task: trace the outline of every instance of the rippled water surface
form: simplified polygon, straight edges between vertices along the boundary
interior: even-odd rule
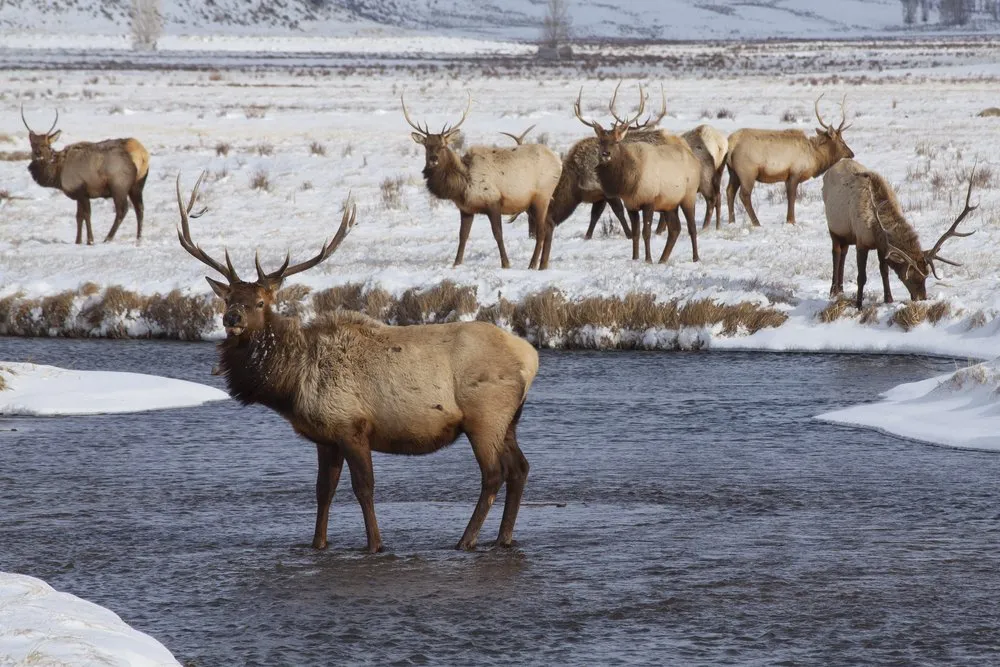
[[[345,473],[331,518],[329,551],[311,550],[316,451],[274,413],[227,402],[197,408],[128,415],[4,420],[0,441],[0,570],[26,573],[113,609],[132,625],[159,638],[182,661],[196,665],[483,664],[991,664],[1000,646],[1000,456],[951,450],[815,422],[813,414],[873,398],[888,387],[955,368],[952,362],[911,357],[722,353],[582,353],[546,352],[518,432],[532,467],[512,550],[453,551],[478,496],[479,471],[465,440],[435,455],[413,458],[376,455],[376,505],[387,553],[367,556],[362,518]],[[142,371],[219,384],[209,373],[215,354],[211,344],[0,339],[0,358],[84,368]],[[480,539],[493,540],[502,511],[496,506]]]

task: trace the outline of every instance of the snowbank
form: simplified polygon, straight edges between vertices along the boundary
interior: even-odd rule
[[[882,402],[856,406],[819,415],[815,418],[828,422],[872,428],[890,434],[930,443],[959,448],[1000,451],[1000,360],[993,360],[919,382],[902,384],[884,393]]]
[[[0,663],[7,665],[103,665],[118,667],[157,667],[179,665],[169,651],[155,639],[130,627],[110,610],[67,593],[58,592],[42,580],[24,575],[0,572]]]
[[[228,395],[221,390],[192,382],[135,373],[96,371],[80,371],[27,363],[0,362],[0,369],[7,388],[0,392],[0,415],[30,415],[43,416],[118,413],[193,406],[208,402],[227,399]]]

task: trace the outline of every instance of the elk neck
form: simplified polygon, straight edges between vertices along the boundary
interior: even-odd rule
[[[638,185],[641,170],[631,149],[633,145],[619,143],[613,150],[612,159],[606,163],[599,163],[597,167],[597,173],[606,196],[624,198],[635,191]]]
[[[470,180],[468,167],[463,160],[459,158],[453,150],[449,148],[441,153],[437,166],[423,170],[427,188],[433,195],[441,199],[449,200],[459,203],[464,201]]]
[[[305,338],[297,319],[283,317],[268,310],[265,316],[265,325],[256,331],[248,331],[238,337],[229,337],[219,344],[220,361],[219,368],[226,379],[229,395],[245,405],[255,403],[264,405],[284,415],[291,414],[296,398],[297,389],[300,385],[299,361],[302,357],[301,352],[305,345]]]
[[[820,136],[807,137],[815,160],[816,171],[811,177],[816,178],[821,176],[840,159],[837,152],[837,146],[835,142]]]
[[[34,181],[39,185],[43,187],[60,188],[60,176],[63,162],[65,155],[63,151],[53,151],[51,159],[45,160],[34,157],[28,166],[28,170]]]
[[[868,223],[880,248],[885,250],[887,242],[903,251],[908,255],[916,259],[922,256],[922,251],[917,233],[907,221],[901,211],[898,202],[886,183],[880,177],[872,176],[871,181],[872,192],[875,201],[879,203],[878,220],[870,212],[871,218]]]

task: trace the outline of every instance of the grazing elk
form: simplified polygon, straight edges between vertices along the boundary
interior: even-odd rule
[[[634,118],[620,119],[614,109],[614,96],[610,105],[615,122],[607,131],[597,122],[583,119],[578,104],[574,111],[576,118],[595,131],[599,145],[599,158],[597,174],[606,198],[619,198],[629,212],[632,224],[633,261],[639,259],[639,211],[643,217],[643,237],[646,261],[651,263],[650,238],[654,211],[671,212],[679,207],[683,209],[692,243],[693,261],[698,261],[695,204],[700,180],[701,164],[683,139],[660,130],[662,143],[655,144],[642,142],[630,143],[624,141],[636,119],[644,112],[645,97],[640,88],[640,106]],[[680,233],[680,220],[674,214],[669,221],[668,239],[658,262],[665,263],[668,259]]]
[[[326,548],[329,509],[345,460],[364,516],[369,552],[381,551],[382,544],[374,510],[372,452],[412,455],[428,454],[454,442],[463,433],[468,437],[482,473],[481,495],[457,548],[474,549],[479,532],[501,486],[506,483],[506,499],[497,544],[509,547],[529,466],[517,443],[516,431],[528,390],[538,370],[538,354],[529,343],[491,324],[476,322],[390,327],[358,313],[339,311],[303,326],[297,318],[281,317],[271,309],[284,279],[322,263],[336,251],[355,221],[355,210],[345,210],[337,234],[313,258],[290,266],[288,256],[277,270],[267,274],[256,259],[257,280],[248,283],[239,278],[226,252],[224,265],[208,255],[192,241],[188,221],[202,179],[198,179],[186,208],[182,200],[178,175],[177,196],[180,213],[179,241],[184,250],[225,277],[226,283],[207,278],[214,292],[226,302],[223,320],[227,338],[219,344],[220,368],[231,396],[244,404],[260,403],[285,417],[297,433],[315,443],[318,452],[317,513],[312,547]]]
[[[701,176],[699,190],[706,203],[706,212],[702,230],[707,229],[710,224],[714,207],[717,229],[721,226],[721,181],[729,145],[726,135],[707,124],[702,124],[681,135],[701,164]],[[656,233],[661,233],[663,229],[658,229]]]
[[[423,173],[428,190],[436,197],[454,202],[461,213],[459,244],[454,265],[462,264],[467,240],[475,213],[488,215],[500,255],[502,268],[510,268],[503,240],[501,216],[528,212],[529,228],[536,225],[535,246],[529,268],[547,269],[549,256],[545,239],[552,234],[545,224],[549,201],[558,181],[561,165],[559,158],[550,148],[539,144],[519,145],[510,148],[472,146],[460,157],[448,144],[466,118],[472,102],[470,94],[468,106],[457,124],[444,127],[440,133],[432,133],[427,126],[422,128],[411,120],[401,94],[402,107],[405,120],[417,131],[410,134],[414,141],[425,147],[425,166]]]
[[[846,124],[845,100],[841,101],[842,120],[837,128],[824,122],[819,111],[820,96],[814,103],[815,114],[822,128],[816,130],[816,136],[808,137],[800,130],[777,130],[741,129],[728,136],[729,148],[726,160],[729,173],[727,196],[729,223],[735,223],[734,202],[737,191],[754,227],[761,225],[750,201],[755,182],[768,183],[784,182],[786,187],[787,209],[786,223],[795,224],[795,202],[799,183],[821,175],[839,160],[855,156],[845,142],[841,133],[851,126]]]
[[[885,179],[852,159],[845,159],[826,172],[823,181],[823,196],[829,231],[832,240],[833,274],[830,295],[835,296],[843,292],[843,275],[848,247],[855,244],[858,269],[856,306],[862,308],[868,254],[873,248],[877,253],[885,303],[892,303],[888,269],[892,268],[906,287],[912,300],[926,300],[926,279],[931,272],[937,278],[934,260],[956,266],[960,265],[938,255],[947,238],[970,236],[973,232],[959,233],[956,227],[977,207],[969,205],[973,182],[971,175],[963,210],[930,250],[922,250],[917,233],[904,217],[894,192]]]
[[[148,174],[149,154],[139,141],[133,138],[111,139],[96,143],[86,142],[73,143],[62,150],[53,150],[52,145],[61,134],[61,130],[54,130],[58,120],[58,110],[52,128],[41,134],[33,132],[25,119],[22,105],[21,118],[28,130],[32,157],[28,169],[35,182],[44,187],[56,188],[77,202],[77,228],[76,243],[81,245],[84,222],[87,230],[87,244],[92,245],[94,241],[91,220],[91,199],[112,197],[115,208],[115,220],[104,242],[112,241],[128,210],[128,200],[132,201],[137,220],[137,240],[141,239],[144,209],[142,195]]]
[[[557,226],[566,220],[581,203],[591,203],[590,222],[585,236],[588,240],[592,238],[596,225],[608,205],[621,225],[626,237],[631,239],[631,231],[620,199],[606,197],[597,173],[599,158],[599,143],[597,137],[589,137],[576,142],[568,151],[563,161],[561,174],[549,207],[549,226]],[[661,88],[662,100],[661,112],[654,118],[650,117],[642,123],[635,122],[623,140],[628,143],[638,142],[655,144],[663,143],[664,132],[654,128],[666,114],[666,100]],[[582,88],[574,105],[574,112],[580,116]]]

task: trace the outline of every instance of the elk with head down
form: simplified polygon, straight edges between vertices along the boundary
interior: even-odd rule
[[[830,295],[835,296],[843,292],[843,273],[849,246],[856,245],[858,272],[856,306],[862,308],[868,254],[873,248],[877,253],[885,303],[892,303],[888,271],[890,266],[906,287],[912,300],[926,300],[926,279],[930,273],[938,278],[933,261],[959,266],[938,254],[948,238],[968,236],[975,232],[956,232],[957,227],[976,207],[970,204],[973,179],[971,175],[963,210],[930,250],[922,250],[916,230],[905,219],[894,192],[883,177],[850,158],[839,162],[826,173],[823,180],[823,196],[829,232],[832,240],[833,274]]]
[[[620,118],[614,110],[615,96],[610,103],[614,122],[610,129],[605,129],[597,122],[583,119],[578,104],[573,112],[581,122],[594,130],[599,144],[597,174],[606,198],[619,198],[629,212],[632,224],[633,261],[639,259],[639,211],[643,217],[642,235],[646,262],[652,262],[650,242],[653,214],[657,211],[669,213],[680,207],[684,212],[692,244],[692,260],[698,261],[695,203],[700,182],[701,165],[685,141],[660,129],[661,142],[656,144],[643,142],[630,143],[625,141],[634,122],[644,111],[646,98],[640,87],[640,103],[638,111],[633,118]],[[674,214],[669,222],[668,239],[658,262],[666,263],[680,234],[680,220]]]
[[[312,547],[326,548],[329,509],[345,460],[349,468],[353,489],[363,513],[369,552],[381,551],[382,543],[374,509],[372,452],[412,455],[429,454],[454,442],[462,433],[468,437],[482,473],[480,498],[457,548],[474,549],[480,529],[501,486],[506,483],[506,498],[497,544],[509,547],[529,465],[517,443],[516,430],[528,391],[538,370],[538,354],[528,342],[486,322],[474,322],[390,327],[358,313],[338,311],[304,325],[296,318],[279,316],[271,309],[283,281],[328,259],[337,249],[356,220],[353,207],[346,208],[336,235],[312,259],[290,266],[288,256],[277,270],[267,274],[256,259],[257,280],[241,281],[226,252],[225,265],[212,258],[192,241],[188,222],[201,179],[184,207],[178,176],[177,195],[181,224],[177,234],[184,250],[225,277],[225,283],[207,278],[214,292],[226,302],[223,320],[227,338],[219,344],[220,368],[231,396],[244,404],[260,403],[284,416],[296,432],[316,444],[319,465],[316,486],[317,513]]]
[[[699,190],[706,203],[706,212],[702,230],[709,228],[714,208],[716,220],[716,228],[720,228],[721,218],[721,181],[729,145],[726,135],[707,124],[702,124],[681,135],[689,145],[702,166]]]
[[[817,129],[815,137],[809,137],[800,130],[779,130],[741,129],[728,136],[729,147],[726,162],[729,173],[727,200],[730,225],[735,222],[734,202],[737,191],[753,226],[761,226],[753,208],[751,196],[755,183],[785,183],[787,203],[786,223],[795,224],[795,203],[799,183],[820,176],[839,160],[854,157],[854,152],[845,144],[842,134],[848,128],[843,99],[841,103],[842,119],[837,128],[824,122],[819,111],[820,96],[815,102],[814,110],[822,129]]]
[[[428,190],[436,197],[454,202],[461,213],[459,244],[454,265],[461,265],[474,214],[487,214],[498,247],[503,268],[510,268],[502,233],[502,215],[512,215],[528,211],[529,226],[536,226],[535,247],[529,268],[547,269],[549,256],[546,238],[552,232],[545,225],[549,201],[559,179],[561,164],[558,156],[548,147],[538,144],[518,145],[507,148],[484,146],[471,146],[461,157],[448,145],[466,118],[472,102],[470,93],[468,106],[457,124],[444,127],[440,133],[432,133],[427,126],[421,127],[411,120],[401,94],[402,107],[405,119],[417,131],[410,134],[414,141],[425,147],[425,166],[423,173]]]
[[[597,174],[599,159],[599,143],[597,137],[589,137],[576,142],[569,150],[563,160],[561,175],[549,207],[549,226],[557,226],[566,220],[581,203],[591,203],[590,222],[584,238],[591,239],[597,223],[608,205],[621,225],[626,237],[631,239],[631,231],[620,198],[607,198]],[[622,140],[628,143],[638,142],[656,144],[663,143],[665,134],[655,127],[666,114],[666,100],[661,88],[662,102],[661,111],[655,118],[651,117],[640,123],[636,121]],[[581,112],[582,87],[574,106],[574,112],[578,117]]]
[[[52,145],[62,133],[54,129],[58,121],[58,110],[52,127],[45,133],[34,133],[27,123],[21,108],[22,120],[28,130],[32,157],[28,169],[35,182],[44,187],[56,188],[77,202],[77,228],[76,243],[81,245],[84,222],[86,226],[88,246],[94,242],[91,220],[91,198],[113,198],[116,218],[104,242],[112,241],[128,210],[128,200],[132,201],[137,220],[137,240],[141,239],[144,209],[142,196],[148,173],[149,154],[139,141],[133,138],[111,139],[95,143],[87,142],[74,143],[61,150],[53,150]]]

